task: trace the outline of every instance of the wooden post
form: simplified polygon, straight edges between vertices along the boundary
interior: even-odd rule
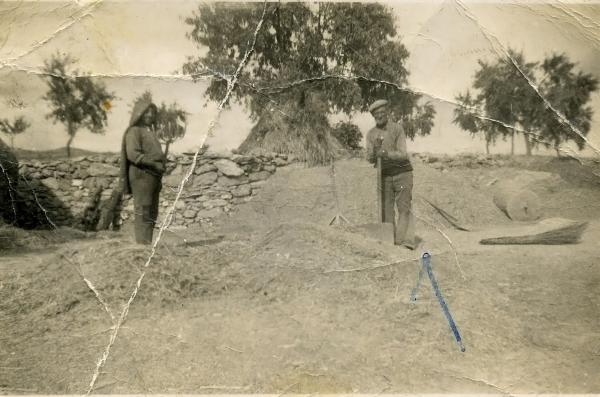
[[[378,216],[378,222],[383,223],[383,195],[382,188],[383,190],[382,171],[382,162],[381,157],[377,156],[377,194]]]
[[[383,192],[382,161],[381,157],[377,156],[377,194],[378,216],[378,222],[383,224],[384,220],[384,213]],[[377,147],[382,149],[383,141],[383,136],[379,136],[377,139]]]

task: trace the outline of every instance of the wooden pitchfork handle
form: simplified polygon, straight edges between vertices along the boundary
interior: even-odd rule
[[[382,168],[382,160],[380,156],[377,156],[377,196],[378,214],[378,218],[379,223],[383,223],[383,199],[382,195],[383,191]],[[378,137],[378,148],[382,148],[383,137]]]
[[[378,155],[377,160],[377,192],[378,214],[378,221],[383,224],[383,211],[382,190],[383,186],[382,175],[382,159]]]

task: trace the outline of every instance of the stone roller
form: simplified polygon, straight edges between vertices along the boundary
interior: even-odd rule
[[[494,194],[493,200],[494,204],[508,216],[512,221],[533,221],[538,220],[541,216],[541,202],[539,196],[530,190],[529,191],[527,186],[522,186],[511,181],[505,181],[497,184]]]

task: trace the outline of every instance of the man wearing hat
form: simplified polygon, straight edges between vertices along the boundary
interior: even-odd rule
[[[407,153],[406,138],[404,130],[400,124],[389,121],[389,113],[388,100],[377,100],[368,108],[375,120],[376,126],[367,133],[366,143],[367,151],[367,160],[376,166],[378,158],[381,158],[382,173],[382,198],[383,222],[394,223],[394,239],[396,245],[402,245],[410,249],[415,249],[414,220],[411,207],[413,180],[413,170]]]

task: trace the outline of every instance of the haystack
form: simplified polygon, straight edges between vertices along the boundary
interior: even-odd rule
[[[245,154],[260,154],[266,152],[273,152],[282,154],[293,155],[295,159],[313,165],[321,165],[329,163],[332,158],[339,158],[348,154],[341,143],[332,134],[332,129],[327,119],[326,113],[315,109],[310,103],[300,107],[293,103],[278,107],[265,109],[260,115],[256,124],[251,130],[249,135],[238,148],[239,152]]]

